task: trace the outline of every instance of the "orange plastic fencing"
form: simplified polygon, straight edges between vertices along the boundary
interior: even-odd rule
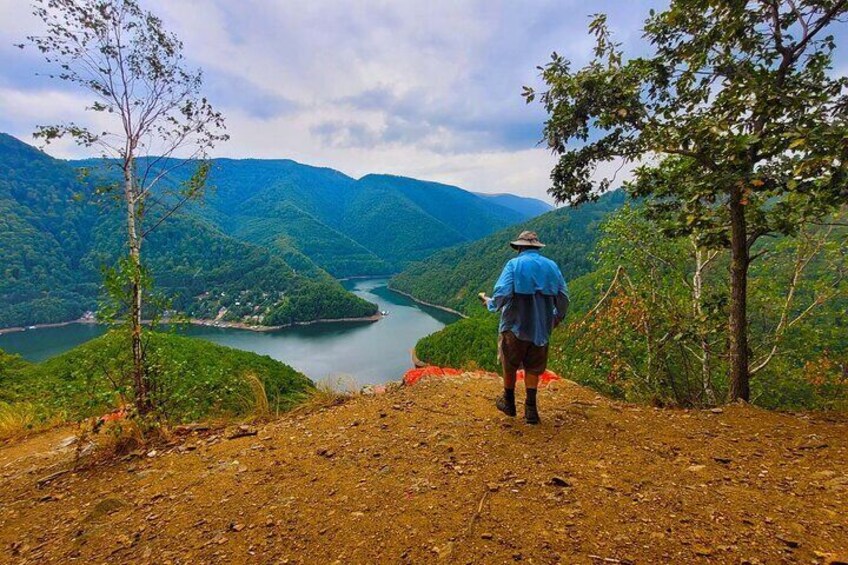
[[[444,368],[436,366],[427,366],[427,367],[412,369],[406,372],[403,378],[404,385],[413,385],[425,377],[443,377],[460,375],[463,371],[451,368]]]
[[[98,424],[103,424],[107,422],[121,420],[127,417],[128,411],[126,406],[122,406],[98,418]]]
[[[427,366],[427,367],[412,369],[406,372],[403,378],[404,385],[413,385],[425,377],[445,378],[459,375],[465,372],[458,369],[434,366]],[[540,385],[545,385],[552,381],[561,379],[558,375],[551,371],[546,371],[540,377]],[[519,370],[517,374],[517,378],[520,382],[525,378],[524,370]],[[495,378],[500,378],[499,374],[488,372],[481,373]]]
[[[539,377],[540,385],[544,385],[556,380],[560,380],[560,376],[552,371],[547,370]],[[519,370],[517,374],[517,380],[522,381],[524,378],[524,370]]]

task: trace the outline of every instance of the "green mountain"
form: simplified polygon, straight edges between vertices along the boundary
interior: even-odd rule
[[[373,248],[395,266],[402,268],[412,262],[426,257],[438,250],[464,242],[476,240],[504,227],[522,220],[524,216],[453,186],[388,175],[368,175],[358,181],[359,193],[346,217],[346,225],[353,237],[362,242],[368,241]]]
[[[202,206],[195,207],[194,212],[212,223],[229,235],[285,254],[295,252],[306,256],[319,267],[337,278],[356,275],[387,274],[394,269],[376,254],[350,237],[341,229],[347,204],[354,195],[355,180],[335,170],[302,165],[291,160],[217,159],[212,166],[208,183],[215,188],[210,191]]]
[[[391,280],[391,287],[427,302],[456,309],[470,315],[481,310],[476,297],[480,291],[490,292],[503,266],[516,253],[507,245],[521,230],[534,230],[547,245],[542,253],[558,263],[567,281],[591,271],[593,266],[590,258],[598,233],[597,228],[602,219],[625,203],[625,195],[621,190],[602,196],[597,202],[576,208],[561,208],[495,233],[480,240],[443,250],[420,262],[414,264]]]
[[[493,194],[475,193],[479,196],[489,200],[507,208],[514,210],[529,219],[547,213],[555,208],[546,202],[534,198],[524,197],[506,193]]]
[[[226,234],[277,250],[297,250],[335,277],[392,273],[441,249],[463,242],[472,241],[526,218],[523,214],[453,186],[388,175],[367,175],[358,181],[332,169],[308,166],[289,160],[216,159],[213,164],[209,183],[215,187],[197,213],[214,223]]]
[[[214,159],[209,178],[210,189],[202,205],[193,207],[192,214],[202,217],[228,235],[284,254],[295,252],[307,257],[319,267],[337,278],[366,275],[384,275],[398,272],[414,261],[422,259],[441,249],[480,238],[531,216],[454,186],[389,175],[369,175],[357,180],[332,169],[305,165],[289,160]],[[170,182],[180,182],[192,171],[187,165],[170,174]],[[95,160],[76,161],[78,166],[95,167],[103,164]],[[173,162],[164,161],[158,166],[169,167]]]
[[[0,276],[0,327],[24,324],[73,319],[95,306],[98,282],[97,273],[83,263],[83,258],[88,251],[97,210],[74,198],[85,189],[77,179],[76,170],[66,163],[57,160],[9,136],[0,134]]]
[[[357,180],[329,168],[312,167],[289,160],[217,159],[212,164],[207,199],[171,218],[145,242],[144,254],[159,289],[172,298],[176,307],[194,316],[274,325],[325,318],[357,317],[372,314],[376,308],[346,292],[333,278],[394,273],[445,248],[476,240],[527,218],[529,214],[453,186],[388,175],[369,175]],[[0,134],[0,300],[0,327],[71,320],[96,307],[103,265],[112,265],[124,249],[120,216],[86,201],[94,183],[111,174],[101,160],[61,161],[7,135]],[[171,174],[165,182],[178,183],[191,173],[190,164]],[[79,169],[88,169],[86,180],[80,180]],[[166,160],[158,166],[167,167],[174,163]]]
[[[0,134],[0,274],[0,328],[77,319],[84,311],[96,309],[103,265],[112,265],[123,251],[123,226],[119,215],[77,197],[92,190],[78,179],[76,168],[70,163],[53,158],[9,136]],[[345,291],[339,283],[296,249],[273,249],[232,237],[201,217],[182,214],[170,218],[146,240],[143,252],[159,291],[172,298],[176,307],[192,316],[277,325],[327,318],[358,317],[374,314],[377,307]]]

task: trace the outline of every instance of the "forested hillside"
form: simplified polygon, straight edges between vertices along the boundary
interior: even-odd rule
[[[474,193],[479,196],[494,202],[502,206],[516,211],[524,215],[527,219],[541,215],[554,209],[554,207],[546,202],[535,198],[523,197],[506,193],[489,194],[481,193]]]
[[[591,254],[598,235],[598,226],[605,216],[620,207],[625,201],[624,192],[618,191],[603,197],[597,202],[578,208],[562,208],[498,232],[478,241],[444,250],[423,261],[413,265],[392,279],[392,287],[427,302],[456,309],[467,314],[473,314],[481,311],[476,295],[481,291],[490,292],[505,262],[516,254],[507,244],[522,230],[534,230],[547,246],[543,253],[560,265],[566,280],[571,280],[592,270]]]
[[[0,564],[313,564],[848,565],[848,56],[848,0],[520,2],[338,2],[168,2],[161,0],[1,0],[0,131],[16,131],[77,160],[59,160],[4,133],[0,142]],[[465,181],[483,191],[518,189],[545,199],[475,193],[451,185],[386,174],[366,174],[366,168]],[[362,177],[284,159],[213,159],[213,155],[289,155],[344,167]],[[509,243],[529,230],[545,244],[532,251]],[[559,268],[569,286],[565,306]]]
[[[335,170],[304,165],[288,160],[214,160],[209,183],[215,187],[201,212],[228,234],[273,248],[298,250],[335,277],[393,273],[411,262],[425,257],[440,249],[465,241],[472,241],[523,219],[525,215],[451,186],[386,175],[368,175],[357,181]]]
[[[209,184],[212,188],[202,206],[196,207],[194,211],[216,225],[224,232],[234,237],[260,245],[277,252],[298,252],[310,258],[315,264],[335,277],[391,273],[393,268],[377,255],[341,231],[344,208],[352,194],[353,179],[331,169],[307,166],[288,160],[216,159],[210,170]]]
[[[397,268],[402,268],[411,262],[428,256],[438,250],[461,242],[479,239],[503,227],[521,221],[524,216],[453,186],[388,175],[369,175],[357,181],[360,187],[357,197],[345,216],[345,223],[353,236],[387,258]]]
[[[11,137],[0,134],[0,207],[4,212],[0,220],[0,263],[3,275],[0,285],[0,327],[63,321],[79,318],[84,311],[96,309],[102,281],[101,267],[113,265],[123,250],[121,215],[108,213],[107,204],[91,204],[92,180],[80,181],[75,168]],[[173,306],[192,316],[278,325],[324,318],[363,317],[375,313],[376,307],[345,291],[338,282],[294,248],[277,252],[228,236],[203,219],[182,214],[171,217],[146,242],[148,262],[158,292],[173,300]]]
[[[8,135],[0,134],[0,327],[78,318],[83,312],[94,308],[100,274],[83,263],[82,259],[88,251],[97,210],[75,198],[84,190],[74,168],[63,162],[56,160]]]
[[[202,205],[193,208],[193,213],[202,216],[228,235],[264,246],[276,252],[298,251],[335,277],[390,274],[443,248],[474,240],[527,218],[527,214],[453,186],[388,175],[367,175],[358,181],[332,169],[308,166],[290,160],[214,159],[210,170],[209,181],[210,189]],[[192,170],[189,165],[171,174],[172,180],[179,181]],[[95,160],[77,162],[87,166],[98,165]]]

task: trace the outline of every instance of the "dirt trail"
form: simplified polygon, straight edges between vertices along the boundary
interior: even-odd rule
[[[0,562],[19,563],[497,563],[835,563],[848,557],[848,419],[774,414],[743,406],[726,407],[722,412],[661,410],[611,402],[569,382],[556,382],[538,394],[544,422],[537,428],[498,415],[491,406],[499,388],[496,380],[468,375],[453,379],[433,380],[307,415],[292,415],[260,428],[255,436],[227,439],[222,431],[196,432],[154,454],[64,474],[38,486],[38,480],[68,467],[74,449],[61,446],[69,431],[57,430],[0,450]]]

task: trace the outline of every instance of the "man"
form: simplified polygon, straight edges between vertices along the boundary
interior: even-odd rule
[[[504,393],[496,400],[496,407],[507,416],[516,416],[515,395],[516,374],[519,368],[524,367],[526,392],[525,411],[525,421],[529,424],[538,424],[540,419],[537,407],[536,394],[540,375],[546,370],[548,354],[548,344],[551,332],[565,317],[569,303],[568,289],[559,267],[552,261],[540,255],[539,250],[544,247],[535,232],[524,231],[510,245],[519,252],[518,256],[507,262],[495,286],[493,297],[488,297],[482,292],[479,296],[484,305],[492,312],[501,311],[499,330],[498,353],[502,365]]]

